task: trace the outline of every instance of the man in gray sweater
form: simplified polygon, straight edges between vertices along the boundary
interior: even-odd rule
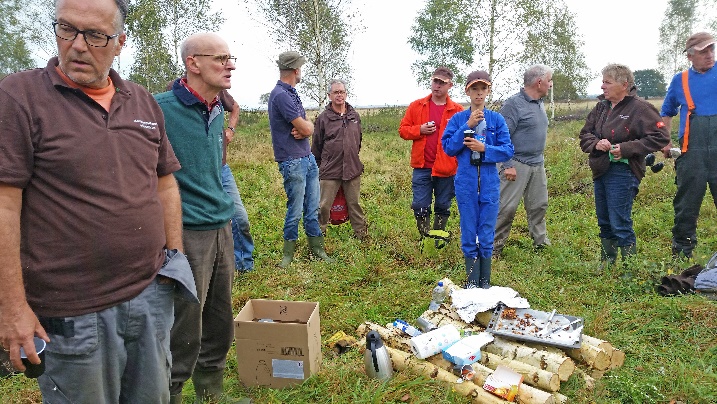
[[[548,120],[542,99],[549,91],[552,86],[553,69],[544,65],[535,65],[528,68],[524,74],[524,88],[506,100],[499,112],[505,118],[515,150],[513,158],[502,165],[501,173],[500,208],[496,226],[493,256],[500,255],[508,237],[519,203],[523,198],[530,233],[535,248],[541,248],[550,245],[547,234],[545,217],[548,205],[547,180],[544,165],[544,152],[547,136]]]

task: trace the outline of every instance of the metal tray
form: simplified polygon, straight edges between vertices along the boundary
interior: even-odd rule
[[[491,334],[507,338],[566,348],[580,348],[583,325],[583,318],[555,313],[548,325],[551,313],[529,309],[511,309],[502,304],[497,306],[486,330]],[[515,310],[515,319],[506,318],[502,315],[506,309]]]

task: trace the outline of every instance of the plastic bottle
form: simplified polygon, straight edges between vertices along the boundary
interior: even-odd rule
[[[396,319],[393,323],[393,326],[399,329],[407,334],[412,337],[414,337],[422,334],[422,332],[414,327],[410,325],[405,321],[400,319]]]
[[[432,300],[429,306],[429,310],[437,311],[442,303],[445,301],[445,288],[442,281],[439,281],[437,285],[432,292]]]
[[[486,123],[485,118],[478,123],[476,128],[475,135],[475,139],[480,142],[485,144],[486,140]],[[471,154],[471,158],[470,161],[472,165],[480,165],[484,156],[484,152],[473,151]]]
[[[438,328],[437,326],[428,320],[422,317],[418,317],[416,321],[417,324],[419,329],[424,333],[432,331]]]

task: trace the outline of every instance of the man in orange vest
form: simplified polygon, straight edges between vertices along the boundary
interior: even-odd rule
[[[717,78],[717,69],[713,69],[715,62],[715,38],[707,32],[699,32],[690,36],[686,43],[685,51],[691,64],[689,69],[675,75],[671,82],[662,106],[661,115],[669,132],[673,116],[680,112],[679,142],[682,153],[675,163],[677,191],[673,203],[675,213],[672,242],[672,254],[676,257],[683,255],[690,259],[697,242],[696,229],[701,205],[708,183],[714,200],[717,206],[717,161],[714,157],[717,152]],[[662,149],[665,156],[669,156],[671,144]]]

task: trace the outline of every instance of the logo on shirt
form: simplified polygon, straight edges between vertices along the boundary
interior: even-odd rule
[[[659,128],[664,128],[666,126],[664,122],[662,121],[658,121],[656,125],[658,129]]]
[[[630,116],[628,115],[619,115],[619,118],[624,120],[629,119]]]
[[[156,123],[158,122],[153,122],[143,121],[139,119],[135,119],[134,122],[139,124],[139,126],[145,129],[153,130],[157,129],[158,124]]]

